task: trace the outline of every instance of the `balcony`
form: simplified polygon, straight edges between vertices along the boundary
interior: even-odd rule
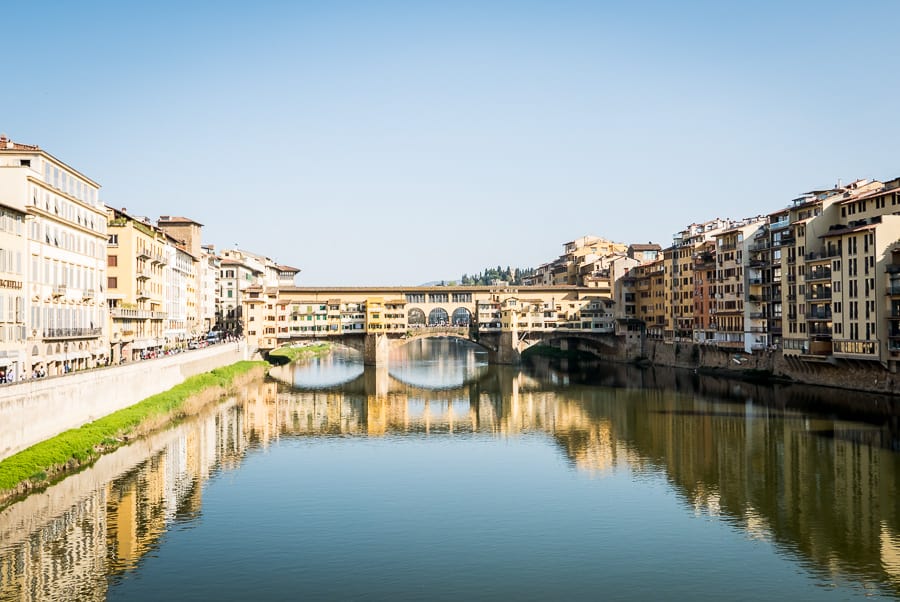
[[[67,291],[67,284],[60,284],[58,285],[54,285],[52,290],[52,294],[54,297],[58,297],[66,295]]]
[[[136,278],[139,280],[147,280],[151,278],[151,275],[145,270],[141,270],[139,269],[136,274]]]
[[[140,259],[151,259],[152,257],[151,253],[150,253],[149,249],[144,248],[140,248],[137,252],[136,257]]]
[[[815,310],[807,312],[806,319],[811,321],[820,320],[830,321],[832,318],[832,313],[830,309],[826,310]]]
[[[820,280],[830,280],[832,276],[832,270],[829,268],[825,269],[809,270],[806,274],[805,278],[807,282],[815,281]]]
[[[101,336],[102,332],[102,328],[51,328],[49,329],[44,329],[42,335],[44,339],[63,339],[84,338]]]
[[[769,223],[770,230],[782,229],[788,227],[789,227],[790,223],[789,219],[780,219]]]
[[[153,261],[153,262],[162,265],[164,265],[168,263],[166,258],[164,255],[160,254],[152,254],[154,255],[148,257]]]
[[[752,319],[761,319],[765,318],[765,316],[764,312],[750,312],[749,314],[749,318]]]
[[[828,338],[832,336],[832,328],[823,324],[808,328],[808,335],[811,337],[817,337]]]
[[[795,243],[796,239],[794,234],[783,234],[780,239],[782,245],[791,245]]]
[[[85,300],[89,300],[94,298],[95,296],[95,290],[93,289],[83,289],[82,292],[82,298]]]
[[[151,297],[150,296],[149,292],[145,289],[138,289],[136,295],[138,299],[148,299]]]
[[[153,311],[142,309],[110,308],[110,316],[114,319],[137,319],[141,320],[145,319],[162,320],[167,318],[166,312]]]
[[[839,257],[840,253],[835,248],[829,248],[824,251],[820,252],[811,252],[806,254],[805,258],[807,262],[816,262],[821,261],[828,260],[834,257]]]
[[[763,283],[761,278],[749,278],[748,280],[748,284],[752,286],[756,286],[764,284]]]
[[[812,291],[807,291],[806,299],[810,301],[823,300],[832,300],[832,294],[831,290],[816,290]]]
[[[895,274],[900,273],[900,265],[890,264],[891,265],[886,265],[885,268],[886,273],[891,274]]]
[[[749,266],[753,268],[760,268],[764,267],[769,264],[768,263],[767,261],[759,259],[751,259],[749,262]]]
[[[894,284],[889,283],[887,289],[887,294],[894,296],[900,296],[900,283]]]

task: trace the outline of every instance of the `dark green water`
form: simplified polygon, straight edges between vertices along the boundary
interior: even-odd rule
[[[339,354],[273,370],[273,379],[253,383],[233,399],[166,432],[105,457],[94,467],[0,512],[0,599],[119,600],[564,600],[579,599],[790,600],[900,597],[900,441],[896,400],[804,387],[758,386],[666,370],[604,365],[564,371],[546,362],[519,370],[487,366],[482,356],[460,342],[422,341],[391,360],[391,370],[370,371],[351,356]]]

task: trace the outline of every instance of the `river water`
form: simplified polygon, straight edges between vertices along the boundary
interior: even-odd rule
[[[615,365],[561,366],[546,360],[519,370],[486,365],[486,357],[465,343],[440,339],[412,343],[391,358],[389,369],[370,370],[348,351],[282,367],[207,412],[102,458],[95,465],[0,512],[0,600],[220,600],[317,599],[322,600],[831,599],[900,597],[900,441],[896,400],[809,387],[754,385],[676,371]]]

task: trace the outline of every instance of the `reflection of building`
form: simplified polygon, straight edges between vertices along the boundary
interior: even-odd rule
[[[727,521],[824,575],[861,580],[874,587],[900,587],[900,508],[895,504],[900,465],[889,430],[779,410],[790,397],[782,387],[777,404],[772,389],[662,370],[641,371],[623,365],[609,368],[615,373],[610,387],[581,386],[572,382],[562,389],[551,384],[560,375],[545,367],[539,378],[504,368],[482,366],[457,386],[435,391],[394,379],[388,384],[371,383],[372,370],[332,391],[300,391],[269,381],[256,381],[242,390],[236,403],[182,428],[165,445],[165,451],[130,465],[126,473],[110,484],[78,498],[48,520],[42,530],[12,543],[7,531],[0,531],[5,546],[0,563],[0,599],[104,597],[108,575],[130,569],[156,547],[176,516],[194,516],[200,509],[203,482],[215,468],[236,467],[252,447],[266,446],[284,436],[383,435],[438,436],[461,433],[490,438],[537,434],[556,445],[574,468],[601,475],[620,468],[666,484],[684,501],[683,509]],[[16,522],[0,514],[0,530]],[[53,490],[33,498],[36,504],[54,495]],[[641,381],[663,385],[660,389],[639,387]]]

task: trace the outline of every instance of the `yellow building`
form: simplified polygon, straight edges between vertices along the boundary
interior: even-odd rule
[[[165,343],[164,332],[167,316],[165,309],[165,267],[167,263],[167,235],[147,220],[131,216],[121,210],[108,208],[107,281],[107,296],[109,307],[111,359],[115,363],[140,359],[141,355],[159,351]]]

